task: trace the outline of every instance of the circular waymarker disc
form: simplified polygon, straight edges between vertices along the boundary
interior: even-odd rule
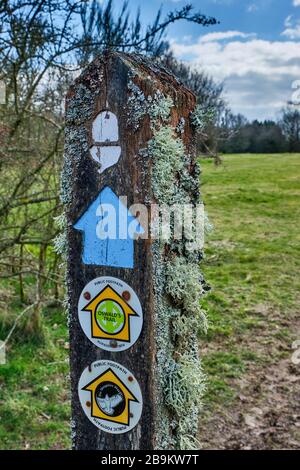
[[[136,379],[131,372],[121,365],[115,362],[107,360],[101,360],[93,363],[83,371],[79,381],[78,392],[81,405],[88,419],[98,428],[105,432],[115,434],[121,434],[129,431],[136,426],[141,416],[143,403],[140,387]]]
[[[141,332],[143,321],[143,314],[140,302],[134,290],[125,282],[117,278],[106,276],[96,278],[89,282],[83,290],[80,296],[78,306],[78,314],[81,327],[86,335],[94,344],[102,349],[109,351],[123,351],[131,347],[137,340]]]

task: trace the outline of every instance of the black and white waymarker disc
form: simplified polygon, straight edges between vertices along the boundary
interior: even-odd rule
[[[101,360],[93,363],[83,371],[79,381],[78,390],[80,402],[84,412],[90,421],[98,428],[108,433],[119,434],[127,432],[136,426],[141,416],[143,403],[140,387],[136,379],[130,371],[123,366],[115,362],[106,360]]]

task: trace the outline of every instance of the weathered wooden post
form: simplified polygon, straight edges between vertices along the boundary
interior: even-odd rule
[[[136,450],[197,448],[197,416],[203,384],[197,344],[197,330],[204,317],[198,303],[204,284],[199,269],[202,248],[190,249],[186,234],[171,241],[158,239],[156,215],[160,206],[179,206],[184,203],[195,207],[199,201],[199,173],[195,160],[191,114],[195,107],[195,97],[169,73],[143,57],[113,52],[108,52],[94,61],[75,82],[66,98],[66,124],[65,157],[62,178],[62,198],[66,208],[68,256],[67,272],[72,398],[72,436],[74,449]],[[147,223],[154,220],[151,233]]]

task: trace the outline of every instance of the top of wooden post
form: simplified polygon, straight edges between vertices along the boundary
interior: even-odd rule
[[[136,81],[137,85],[146,82],[143,86],[144,92],[149,95],[154,90],[158,90],[173,95],[177,93],[185,95],[189,102],[186,103],[187,109],[191,103],[191,108],[195,106],[196,96],[187,88],[183,84],[172,72],[161,64],[146,56],[113,51],[107,51],[94,59],[85,69],[80,76],[75,79],[68,92],[66,97],[67,103],[74,97],[75,90],[80,84],[88,87],[91,92],[96,93],[101,92],[103,83],[108,77],[108,73],[113,71],[121,75],[126,69]]]
[[[110,183],[112,178],[116,181],[124,178],[130,169],[135,175],[143,147],[153,136],[153,127],[150,120],[163,120],[169,112],[168,125],[178,130],[177,134],[190,150],[191,142],[190,113],[195,108],[196,100],[194,94],[179,82],[172,73],[148,58],[135,54],[128,54],[117,52],[106,52],[94,60],[75,81],[68,91],[66,98],[66,139],[65,168],[62,181],[62,201],[73,206],[80,202],[72,196],[75,180],[82,186],[83,203],[86,207],[87,200],[84,196],[85,191],[91,200],[99,186],[99,181]],[[105,155],[100,168],[97,159],[99,155],[99,142],[95,142],[95,120],[101,121],[101,113],[106,112],[118,117],[118,141],[108,143],[115,148],[114,158],[117,162],[122,151],[119,163],[106,171]],[[150,160],[143,159],[142,166],[150,164]],[[165,98],[172,100],[171,106]],[[76,208],[75,219],[78,212]],[[76,144],[74,139],[76,133]]]

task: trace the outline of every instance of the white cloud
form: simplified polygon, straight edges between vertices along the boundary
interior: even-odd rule
[[[216,40],[212,41],[204,41],[201,37],[195,44],[184,44],[173,42],[172,47],[176,56],[189,62],[194,68],[206,71],[218,81],[224,81],[229,103],[235,112],[242,112],[250,118],[262,118],[271,117],[284,106],[291,96],[291,85],[294,80],[300,78],[300,43],[293,41],[271,41],[256,39],[249,39],[245,41],[237,40],[222,42]]]
[[[300,0],[293,0],[293,4],[295,7],[300,6]]]
[[[235,0],[212,0],[214,3],[219,4],[232,5],[230,4],[234,3]]]
[[[292,15],[289,15],[285,20],[284,24],[285,28],[285,30],[280,34],[288,38],[293,40],[295,39],[299,39],[300,37],[300,20],[294,20]],[[300,4],[300,0],[299,1],[299,6]]]
[[[273,42],[264,40],[254,39],[245,42],[237,41],[232,41],[224,44],[217,41],[205,42],[200,38],[198,42],[190,45],[173,42],[172,47],[176,55],[184,59],[184,57],[191,57],[193,64],[208,69],[219,79],[224,79],[234,71],[237,75],[242,76],[250,72],[257,72],[265,74],[274,73],[279,74],[287,71],[288,65],[290,73],[300,76],[300,62],[293,65],[288,62],[300,59],[300,45],[296,42],[279,41]]]
[[[249,34],[238,31],[228,31],[224,32],[219,32],[209,33],[205,35],[201,36],[199,41],[202,43],[218,41],[232,39],[237,37],[244,38],[248,38],[253,36],[253,34]]]

